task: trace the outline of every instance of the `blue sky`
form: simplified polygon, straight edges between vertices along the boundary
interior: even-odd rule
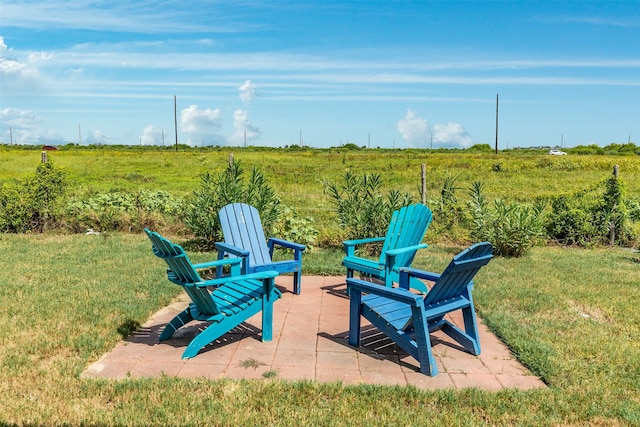
[[[0,7],[0,142],[28,144],[100,143],[138,145],[172,145],[175,141],[174,100],[176,96],[179,142],[192,145],[281,146],[296,144],[327,148],[347,143],[373,147],[465,147],[475,144],[495,144],[496,97],[499,93],[499,148],[622,143],[640,141],[640,1],[523,1],[228,1],[101,1],[97,0],[41,1],[1,0]]]

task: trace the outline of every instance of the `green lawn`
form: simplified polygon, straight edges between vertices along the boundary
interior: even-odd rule
[[[476,280],[476,307],[487,324],[506,342],[518,358],[549,385],[548,389],[528,391],[507,390],[499,392],[468,390],[420,391],[412,387],[352,386],[306,382],[287,383],[277,379],[248,381],[160,378],[113,381],[81,379],[79,373],[118,343],[131,327],[141,323],[175,296],[179,289],[166,280],[163,266],[151,255],[149,242],[143,235],[107,234],[99,235],[0,235],[0,373],[0,425],[15,425],[489,425],[640,425],[640,278],[640,253],[625,249],[581,249],[558,247],[536,247],[521,259],[498,258],[481,271]],[[305,274],[342,274],[339,252],[315,251],[305,258]],[[459,248],[433,245],[421,253],[414,265],[438,272]],[[195,262],[211,259],[211,254],[191,253]]]

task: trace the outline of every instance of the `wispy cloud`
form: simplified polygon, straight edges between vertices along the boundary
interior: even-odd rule
[[[172,1],[147,1],[123,2],[88,0],[73,0],[63,3],[51,0],[37,1],[2,0],[3,25],[19,28],[34,29],[72,29],[102,31],[120,31],[151,34],[190,32],[225,33],[257,30],[257,25],[228,13],[229,7],[223,2],[208,0],[200,1],[192,6],[202,12],[194,15],[190,7],[181,7]]]
[[[55,130],[42,127],[42,117],[32,111],[18,109],[16,108],[5,108],[0,111],[0,123],[5,124],[6,128],[0,137],[1,141],[12,142],[15,144],[24,144],[45,143],[58,144],[63,142],[63,138]]]
[[[547,17],[543,19],[546,22],[583,24],[593,26],[619,27],[624,28],[629,28],[640,27],[640,18],[636,17],[621,18],[619,17],[614,18],[605,16],[587,15],[561,15],[554,17]]]

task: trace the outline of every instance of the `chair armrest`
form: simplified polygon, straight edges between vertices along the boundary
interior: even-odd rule
[[[259,279],[257,280],[271,279],[276,277],[280,274],[277,271],[271,270],[242,275],[236,276],[230,276],[208,280],[195,284],[195,286],[200,287],[218,286],[223,285],[227,283],[237,281]]]
[[[416,307],[423,303],[422,302],[424,296],[413,293],[405,289],[387,287],[357,279],[348,278],[346,279],[347,283],[348,293],[353,297],[355,292],[364,292],[366,293],[384,297]]]
[[[350,240],[343,241],[343,245],[346,256],[354,256],[355,250],[355,246],[362,244],[384,241],[386,237],[374,237],[372,238],[366,238],[362,239]]]
[[[245,250],[223,242],[215,242],[215,248],[220,252],[226,252],[239,257],[247,257],[250,255],[250,251]]]
[[[414,277],[423,279],[434,282],[438,280],[441,275],[437,273],[429,272],[413,268],[406,267],[400,269],[400,280],[402,281],[404,275],[407,279],[410,277]]]
[[[388,256],[396,256],[403,253],[407,252],[416,251],[420,249],[425,249],[429,246],[426,244],[417,244],[419,245],[415,245],[401,248],[397,249],[390,250],[384,253]]]
[[[361,244],[376,242],[385,240],[385,237],[371,237],[373,238],[368,238],[343,241],[343,245],[346,246],[353,246]]]
[[[306,247],[305,245],[289,241],[282,239],[272,237],[268,239],[268,244],[270,245],[272,244],[295,250],[303,251],[307,248]]]
[[[232,266],[241,264],[242,260],[241,258],[227,258],[227,259],[212,261],[204,263],[193,264],[194,269],[209,269],[213,267],[228,265]]]

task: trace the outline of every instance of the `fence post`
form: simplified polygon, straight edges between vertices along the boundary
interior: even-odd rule
[[[422,163],[421,168],[421,203],[426,206],[426,165]]]
[[[41,153],[41,163],[46,164],[48,160],[48,156],[46,151],[43,150]]]
[[[614,246],[615,242],[616,234],[616,223],[615,219],[614,214],[617,208],[617,203],[614,199],[611,209],[610,230],[609,234],[610,246]],[[613,169],[613,175],[617,185],[617,181],[619,173],[619,165],[615,165]]]

